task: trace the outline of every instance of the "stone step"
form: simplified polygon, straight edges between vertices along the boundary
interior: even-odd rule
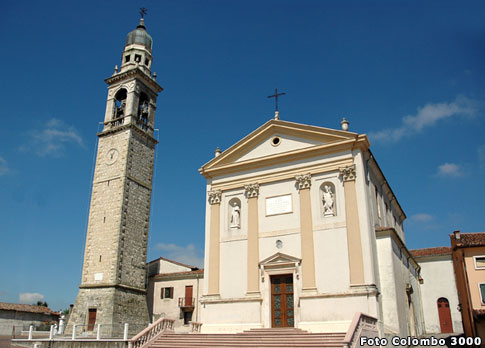
[[[150,345],[150,348],[207,348],[211,347],[216,348],[341,348],[345,333],[310,333],[301,329],[289,328],[267,329],[260,328],[248,330],[241,333],[229,334],[202,334],[170,333],[164,334],[157,339],[154,343]]]
[[[311,348],[331,348],[335,347],[342,348],[342,343],[332,343],[310,342],[300,342],[296,343],[284,342],[273,343],[269,342],[252,342],[254,343],[246,342],[231,341],[225,342],[168,342],[158,341],[150,347],[162,348],[175,347],[190,347],[194,348],[203,347],[212,347],[229,348],[236,347],[240,348],[245,347],[251,347],[255,348],[259,347],[278,348],[285,348],[289,347],[294,348],[304,347]]]

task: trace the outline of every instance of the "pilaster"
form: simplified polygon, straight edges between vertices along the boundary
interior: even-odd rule
[[[344,186],[347,235],[349,261],[350,285],[360,285],[364,283],[364,275],[363,258],[361,240],[361,235],[359,221],[355,182],[356,176],[355,164],[339,168],[340,173]]]
[[[255,183],[256,184],[250,184],[245,186],[245,194],[248,200],[248,231],[247,264],[247,295],[259,295],[259,276],[258,272],[259,268],[259,229],[258,206],[259,184]]]
[[[302,275],[303,291],[316,291],[315,270],[314,245],[311,204],[310,190],[311,184],[311,174],[304,174],[295,176],[300,198],[300,219],[301,241],[301,252],[302,260],[301,264],[302,270]]]
[[[209,264],[208,295],[219,295],[220,258],[220,206],[222,194],[220,190],[208,191],[210,210],[210,233],[209,256]]]

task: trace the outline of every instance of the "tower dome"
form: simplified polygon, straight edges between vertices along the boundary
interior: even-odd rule
[[[146,28],[144,24],[144,20],[142,17],[139,24],[136,29],[130,32],[127,36],[126,43],[125,47],[134,44],[144,45],[147,49],[151,51],[153,42],[151,36],[146,32]]]

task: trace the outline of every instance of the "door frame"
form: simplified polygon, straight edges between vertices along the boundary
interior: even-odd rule
[[[261,294],[263,299],[261,311],[262,319],[261,321],[264,328],[272,328],[271,297],[271,276],[276,275],[293,275],[294,316],[294,327],[297,328],[300,320],[299,293],[300,295],[302,286],[300,279],[300,271],[301,259],[288,255],[280,253],[277,253],[259,263],[260,269],[261,282],[260,284]]]
[[[293,274],[289,273],[287,274],[275,275],[271,275],[270,277],[271,306],[270,310],[271,314],[271,327],[275,327],[277,326],[273,326],[273,314],[275,310],[273,307],[274,303],[273,302],[273,296],[276,294],[273,294],[273,279],[277,277],[280,277],[280,279],[289,278],[291,277],[292,282],[291,285],[293,290],[292,290],[291,294],[294,299],[294,289]],[[284,294],[281,290],[280,294],[281,302],[281,309],[285,308],[285,312],[289,311],[286,307],[286,295],[288,295],[288,292],[285,291]],[[295,326],[294,319],[295,312],[294,303],[293,304],[293,326],[287,326],[287,323],[284,323],[284,325],[279,327],[293,327]],[[284,282],[281,282],[280,285],[281,287]],[[285,295],[284,297],[285,299],[283,302],[283,294]],[[286,318],[286,314],[285,316],[282,316],[282,318]],[[285,290],[286,290],[286,284],[285,286]]]

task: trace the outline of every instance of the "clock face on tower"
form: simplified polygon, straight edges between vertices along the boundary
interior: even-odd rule
[[[106,154],[106,164],[109,165],[110,165],[116,162],[117,158],[118,160],[119,153],[116,148],[111,148]]]

